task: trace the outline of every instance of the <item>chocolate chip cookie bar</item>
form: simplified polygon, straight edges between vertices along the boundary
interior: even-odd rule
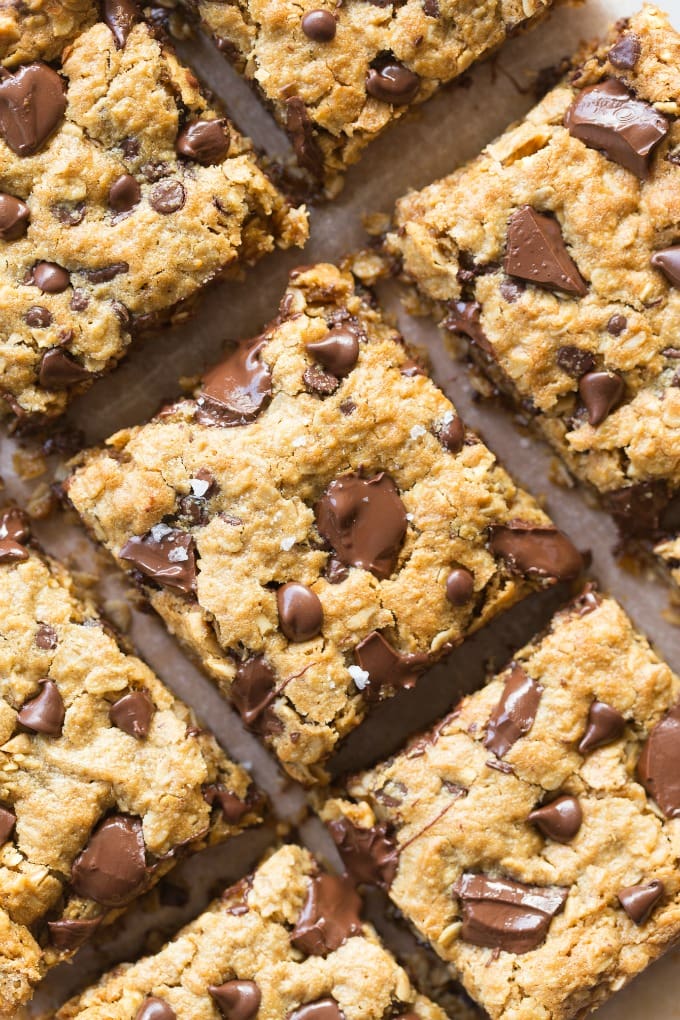
[[[308,1],[294,5],[268,0],[240,0],[226,5],[218,0],[183,0],[242,73],[254,83],[291,138],[297,158],[311,185],[331,197],[341,189],[343,173],[372,139],[413,104],[426,100],[443,84],[457,78],[476,60],[488,54],[518,28],[545,13],[552,0],[510,0],[469,3],[464,0],[406,0],[395,4],[354,0],[318,8]]]
[[[125,905],[151,887],[182,854],[228,838],[259,819],[261,805],[245,772],[226,758],[211,735],[197,728],[191,714],[138,658],[124,652],[89,602],[75,595],[68,572],[32,544],[27,518],[15,507],[0,513],[0,1016],[14,1018],[48,968],[71,955],[102,925],[114,919]]]
[[[234,703],[246,723],[265,737],[289,772],[304,783],[326,780],[323,764],[340,739],[359,723],[372,703],[414,683],[425,666],[533,588],[578,575],[582,559],[528,494],[518,489],[478,437],[466,430],[451,404],[409,356],[402,341],[349,271],[322,264],[294,271],[277,318],[259,337],[233,345],[225,360],[207,373],[192,397],[167,406],[145,426],[120,431],[102,448],[84,454],[65,486],[66,494],[90,531],[139,582],[154,608]]]
[[[414,990],[405,972],[381,944],[373,928],[360,920],[361,900],[350,882],[322,871],[306,849],[292,845],[279,849],[250,876],[229,889],[200,916],[154,956],[121,967],[58,1011],[56,1020],[213,1020],[217,1015],[234,1020],[252,1020],[257,1014],[279,1020],[447,1020],[444,1011]]]
[[[595,489],[629,535],[651,545],[677,537],[677,514],[667,508],[680,489],[680,206],[680,37],[661,10],[648,6],[627,21],[618,24],[607,43],[587,58],[521,122],[492,144],[477,159],[445,179],[400,200],[386,246],[406,276],[437,309],[447,329],[465,337],[475,358],[561,454],[572,473]]]
[[[179,308],[218,275],[235,272],[239,263],[251,263],[274,247],[302,243],[308,235],[305,210],[291,208],[257,164],[250,144],[202,95],[194,78],[136,17],[131,4],[105,3],[103,19],[79,35],[54,67],[39,60],[5,72],[0,83],[0,407],[20,417],[52,416],[63,411],[71,391],[79,390],[120,360],[134,335],[179,315]]]
[[[615,601],[587,588],[568,608],[555,616],[547,634],[525,647],[484,689],[464,699],[453,713],[394,758],[347,782],[348,800],[330,800],[322,810],[350,873],[357,881],[381,884],[418,933],[428,940],[492,1020],[562,1020],[586,1015],[680,938],[680,877],[677,867],[677,818],[680,814],[680,679],[658,658]]]

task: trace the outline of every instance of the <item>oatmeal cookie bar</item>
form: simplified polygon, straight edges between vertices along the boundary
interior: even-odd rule
[[[152,886],[182,854],[227,839],[258,820],[260,805],[245,771],[227,759],[211,735],[197,728],[189,710],[171,694],[143,662],[122,650],[91,604],[75,595],[67,570],[41,553],[32,542],[27,519],[16,507],[0,513],[0,1016],[14,1018],[48,968],[68,957],[102,925],[114,919],[129,902]]]
[[[347,782],[348,800],[329,801],[322,810],[352,877],[382,885],[419,934],[425,937],[493,1020],[565,1020],[586,1015],[680,938],[680,875],[677,868],[677,818],[680,814],[680,679],[655,654],[616,602],[589,590],[554,618],[548,633],[522,649],[508,668],[400,754]]]
[[[274,247],[302,243],[308,234],[305,210],[291,208],[258,166],[249,142],[203,97],[192,74],[135,18],[120,18],[119,4],[100,21],[77,37],[56,68],[38,60],[4,73],[0,81],[0,406],[20,417],[55,415],[64,410],[70,392],[82,388],[121,359],[135,333],[173,318],[178,308],[214,278],[252,262]]]
[[[661,10],[648,6],[629,20],[618,24],[607,44],[591,54],[521,122],[485,149],[481,156],[449,177],[400,200],[385,246],[424,297],[434,304],[449,330],[467,337],[474,355],[498,385],[519,404],[579,478],[594,488],[628,534],[651,545],[678,534],[667,506],[680,490],[680,129],[677,104],[680,93],[680,37]]]
[[[294,271],[277,319],[257,338],[234,345],[225,361],[206,374],[193,397],[166,407],[145,426],[121,430],[102,448],[85,453],[64,488],[91,533],[138,579],[154,608],[236,705],[246,723],[264,735],[290,773],[305,783],[325,780],[324,761],[375,701],[413,683],[428,663],[537,586],[577,575],[581,556],[529,495],[518,489],[478,437],[466,429],[447,398],[409,357],[402,340],[348,271],[322,264]]]

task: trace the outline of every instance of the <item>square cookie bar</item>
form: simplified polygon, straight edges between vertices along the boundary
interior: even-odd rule
[[[183,0],[200,18],[205,29],[216,38],[217,44],[256,87],[291,137],[297,159],[315,190],[323,189],[330,198],[341,189],[344,170],[358,159],[364,147],[413,104],[426,100],[442,84],[457,78],[476,60],[488,54],[517,29],[546,12],[552,0],[514,0],[470,2],[466,0],[404,0],[398,3],[355,0],[315,8],[311,0],[294,5],[271,0],[240,0],[227,4],[214,0]]]
[[[54,67],[39,60],[6,72],[0,81],[0,404],[20,417],[52,416],[64,410],[70,391],[81,389],[120,360],[135,333],[174,318],[179,308],[210,281],[260,257],[274,247],[302,243],[307,237],[306,212],[291,208],[257,164],[250,143],[204,99],[194,78],[133,14],[122,18],[123,3],[103,5],[106,18],[79,35]]]
[[[522,649],[511,664],[482,690],[464,699],[453,713],[395,757],[347,781],[348,800],[329,801],[322,810],[350,873],[358,880],[381,884],[418,933],[428,940],[492,1020],[562,1020],[586,1015],[680,938],[680,874],[677,867],[677,818],[680,814],[680,679],[657,657],[617,603],[589,589],[554,618],[548,633]]]
[[[267,739],[290,774],[304,783],[326,780],[323,764],[341,738],[359,724],[371,704],[414,682],[426,665],[535,587],[579,574],[581,556],[529,495],[518,489],[478,437],[466,430],[448,399],[409,357],[401,339],[348,271],[321,264],[294,271],[277,318],[259,337],[234,345],[226,360],[205,375],[193,398],[167,406],[148,424],[116,433],[103,448],[83,453],[64,490],[90,531],[139,582],[154,608],[231,699],[247,723]]]
[[[243,769],[228,760],[210,734],[197,728],[189,710],[171,694],[143,662],[122,650],[91,604],[76,596],[68,573],[32,544],[27,518],[16,507],[0,513],[0,1016],[14,1018],[48,968],[68,957],[102,925],[114,919],[129,902],[150,888],[183,854],[226,839],[259,820],[260,804]]]
[[[400,200],[386,246],[405,274],[437,309],[447,328],[467,338],[472,352],[498,386],[511,397],[562,456],[572,473],[595,489],[627,534],[650,546],[678,536],[677,514],[667,508],[680,491],[680,132],[677,103],[680,95],[680,37],[662,12],[649,5],[626,22],[619,23],[607,43],[587,58],[521,122],[492,144],[477,159],[445,179]]]
[[[234,886],[155,955],[120,967],[57,1011],[56,1020],[212,1020],[219,1015],[232,1020],[252,1020],[257,1015],[277,1020],[447,1020],[444,1011],[414,990],[405,972],[381,944],[373,928],[360,920],[361,900],[350,882],[322,871],[307,850],[290,844],[277,851],[251,875]]]

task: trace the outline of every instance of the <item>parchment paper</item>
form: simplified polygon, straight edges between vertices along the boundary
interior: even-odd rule
[[[534,103],[531,85],[534,74],[575,50],[581,40],[602,35],[608,23],[633,11],[637,5],[629,0],[591,0],[584,6],[561,7],[542,25],[510,42],[501,53],[389,130],[349,173],[344,191],[333,204],[312,210],[312,236],[304,252],[276,253],[246,275],[244,282],[219,285],[207,294],[190,322],[137,345],[123,366],[74,403],[68,418],[93,443],[124,426],[145,420],[163,400],[178,393],[180,376],[194,376],[218,357],[225,339],[254,335],[275,312],[289,271],[297,264],[338,258],[367,243],[361,220],[367,214],[390,211],[395,200],[409,188],[420,188],[473,155]],[[612,553],[617,538],[610,518],[594,509],[582,491],[554,486],[549,477],[554,461],[546,447],[518,429],[507,410],[476,399],[466,367],[450,359],[433,324],[409,318],[401,309],[392,284],[382,290],[407,339],[428,348],[436,381],[448,392],[467,423],[478,431],[514,476],[535,494],[544,497],[551,517],[593,556],[592,576],[620,601],[675,669],[680,671],[680,634],[670,588],[652,575],[624,570]],[[204,676],[189,662],[153,615],[135,608],[125,581],[106,569],[73,519],[58,510],[34,528],[47,550],[98,577],[97,593],[102,601],[127,597],[132,610],[129,637],[166,683],[197,710],[230,753],[251,768],[257,781],[269,793],[280,816],[294,824],[304,817],[304,796],[281,773]],[[198,912],[215,892],[247,871],[276,833],[271,827],[190,859],[173,872],[162,896],[155,894],[94,948],[85,948],[73,963],[54,970],[40,990],[29,1015],[53,1008],[113,963],[159,947],[163,939]],[[499,666],[544,623],[565,595],[565,591],[534,597],[502,617],[424,677],[416,689],[380,706],[338,754],[337,768],[356,768],[397,747],[410,732],[433,721],[451,706],[460,692],[481,683],[490,664]],[[274,155],[286,150],[286,140],[209,41],[200,38],[180,48],[237,121],[264,150]],[[603,1020],[680,1019],[680,977],[674,973],[679,958],[672,952],[599,1012]],[[51,478],[57,462],[51,459],[47,473],[26,482],[17,475],[15,458],[33,448],[3,434],[0,438],[0,468],[7,496],[23,503]],[[302,823],[302,839],[333,856],[314,819]],[[680,28],[680,0],[666,0],[676,25]],[[393,936],[390,920],[377,918],[389,941]]]

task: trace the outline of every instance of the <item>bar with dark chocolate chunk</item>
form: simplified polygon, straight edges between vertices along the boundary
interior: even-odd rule
[[[258,338],[232,345],[224,361],[208,372],[192,398],[167,406],[145,426],[120,431],[103,447],[83,455],[64,487],[85,524],[139,583],[156,611],[236,706],[245,722],[271,744],[288,772],[306,784],[326,779],[325,762],[342,738],[360,723],[372,703],[416,682],[425,666],[533,589],[576,577],[581,569],[581,555],[526,493],[518,489],[478,437],[466,429],[451,404],[423,372],[414,373],[403,341],[348,271],[322,264],[294,271],[278,317]]]

